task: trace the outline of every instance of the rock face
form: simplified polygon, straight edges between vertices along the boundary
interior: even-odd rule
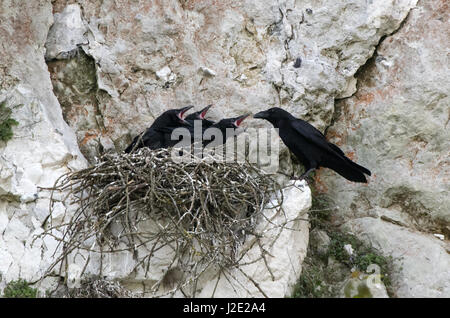
[[[27,281],[37,281],[54,259],[52,255],[57,243],[53,238],[35,239],[43,230],[43,225],[48,216],[49,192],[40,188],[51,187],[59,176],[71,170],[76,170],[86,166],[86,162],[79,150],[75,135],[63,119],[81,118],[70,112],[75,99],[83,108],[92,90],[89,86],[98,84],[88,80],[96,77],[82,69],[95,70],[91,59],[81,52],[71,53],[80,43],[71,39],[70,32],[50,32],[48,38],[47,33],[52,23],[52,8],[49,2],[41,1],[26,6],[18,5],[13,12],[1,7],[2,21],[9,21],[16,31],[23,29],[24,34],[13,34],[5,27],[0,29],[2,43],[11,43],[8,48],[3,47],[1,64],[2,76],[0,100],[7,99],[9,107],[13,110],[12,117],[20,123],[14,130],[14,138],[1,146],[0,217],[0,291],[10,281],[21,278]],[[276,240],[272,236],[267,236],[272,256],[268,266],[273,267],[274,280],[261,270],[261,263],[248,267],[248,275],[260,281],[262,292],[270,296],[287,296],[301,270],[301,261],[305,254],[308,241],[308,222],[296,221],[293,225],[298,231],[287,231]],[[287,189],[285,212],[294,218],[305,214],[310,206],[311,196],[308,188],[303,185],[301,191],[296,188]],[[110,278],[130,280],[128,267],[121,266],[128,260],[126,255],[114,255],[104,274]],[[55,17],[58,22],[54,26],[80,29],[76,18],[80,11],[71,7]],[[72,64],[65,65],[61,73],[53,72],[53,78],[63,79],[61,85],[52,86],[43,55],[49,60],[50,70],[59,70],[61,59],[69,58]],[[70,209],[64,202],[58,202],[51,218],[52,222],[61,222]],[[69,285],[76,280],[81,268],[74,262],[69,264],[67,275]],[[237,296],[226,282],[221,282],[225,286],[218,294],[231,296]],[[243,288],[238,295],[254,296],[261,295],[260,291]],[[65,76],[72,71],[81,73],[78,82]],[[58,277],[39,285],[43,293],[53,281],[58,282]],[[59,101],[52,92],[65,92],[57,97],[66,96],[60,101],[64,111],[63,115]],[[147,280],[133,275],[133,283]],[[168,82],[174,78],[171,72],[165,72]],[[202,69],[209,77],[214,76],[212,70]],[[205,295],[212,291],[206,286],[202,291]],[[61,42],[53,40],[60,35],[64,38]],[[81,31],[74,38],[83,40]],[[94,259],[91,270],[97,266]],[[44,48],[47,39],[47,55]],[[90,117],[82,123],[89,123]]]
[[[35,1],[26,3],[18,2],[14,5],[9,2],[0,2],[0,18],[3,22],[0,28],[0,38],[3,45],[0,50],[0,100],[7,100],[7,106],[12,109],[12,117],[20,123],[13,128],[14,138],[0,146],[0,290],[9,281],[20,278],[30,281],[38,280],[50,259],[48,253],[53,247],[52,242],[39,241],[32,243],[34,236],[42,231],[41,226],[48,214],[49,193],[39,188],[52,186],[60,175],[71,170],[84,167],[86,162],[79,150],[75,135],[63,119],[59,103],[52,91],[52,86],[44,57],[44,46],[53,18],[49,1]],[[60,211],[64,214],[65,206],[60,202]]]
[[[49,186],[64,172],[85,166],[102,149],[122,151],[135,135],[145,129],[159,113],[169,108],[192,104],[198,109],[212,103],[211,119],[234,116],[279,105],[323,130],[330,125],[327,135],[357,161],[372,170],[374,174],[368,186],[348,183],[328,170],[317,173],[316,187],[327,193],[341,207],[335,221],[372,239],[385,253],[394,255],[408,246],[401,238],[412,230],[414,239],[423,239],[439,252],[445,242],[421,232],[443,233],[448,240],[449,227],[448,120],[448,64],[446,60],[448,37],[448,6],[445,1],[390,0],[314,1],[307,0],[215,1],[133,1],[39,0],[30,2],[10,1],[0,3],[0,41],[7,44],[0,47],[0,101],[6,98],[19,125],[12,140],[0,146],[0,288],[8,281],[19,278],[35,280],[48,262],[52,241],[31,243],[33,234],[39,233],[48,212],[48,193],[39,188]],[[449,296],[445,285],[428,285],[428,277],[403,273],[397,278],[398,296]],[[368,217],[381,222],[376,226],[396,231],[397,242],[391,248],[368,227],[357,227],[358,222]],[[270,295],[285,295],[294,276],[290,271]],[[55,220],[61,221],[68,208],[61,201]],[[308,238],[293,235],[290,240],[301,247]],[[248,126],[267,127],[265,121],[249,120]],[[413,274],[415,256],[411,254],[411,261],[404,263]],[[443,266],[448,255],[436,252]],[[449,278],[442,270],[438,275],[445,284]],[[223,296],[230,295],[224,282]],[[121,267],[119,259],[113,268]]]
[[[149,242],[137,248],[136,252],[141,257],[139,261],[133,257],[133,252],[123,247],[124,251],[113,253],[88,252],[81,250],[68,256],[68,284],[70,288],[79,288],[83,277],[79,277],[85,268],[85,275],[97,276],[101,273],[102,278],[108,280],[117,280],[138,295],[149,297],[227,297],[285,297],[291,295],[297,278],[301,271],[301,265],[307,250],[309,233],[308,212],[311,205],[311,193],[305,181],[296,181],[283,189],[283,201],[280,207],[271,208],[280,204],[275,197],[259,217],[254,231],[263,237],[259,239],[248,233],[245,238],[238,246],[237,255],[240,259],[239,266],[221,270],[218,265],[214,264],[205,269],[198,269],[202,274],[197,277],[190,276],[177,266],[173,266],[174,250],[170,243],[153,251],[154,242]],[[142,222],[137,225],[140,232],[153,233],[159,229],[154,222]],[[149,255],[149,251],[153,252],[150,266],[138,266],[138,262],[142,262],[142,256]],[[178,287],[182,285],[182,293]],[[194,279],[189,283],[189,277]]]
[[[101,2],[56,0],[54,4],[55,20],[60,22],[53,25],[46,47],[52,56],[67,56],[68,42],[80,44],[84,52],[94,61],[97,83],[92,85],[94,98],[85,104],[72,99],[66,119],[77,133],[81,150],[90,160],[96,146],[121,150],[163,110],[172,107],[191,104],[201,107],[214,103],[211,113],[213,119],[238,115],[280,105],[312,122],[322,129],[330,123],[333,114],[335,98],[351,95],[355,90],[355,73],[372,55],[376,45],[382,36],[394,32],[416,2],[412,0],[392,1],[277,1],[179,1],[107,1]],[[53,62],[49,63],[56,94],[60,100],[66,100],[71,90],[59,89],[76,80],[80,74],[73,67],[74,61],[68,61],[65,68],[62,62],[55,71]],[[86,24],[89,29],[82,37],[81,32]],[[255,120],[254,125],[266,125]],[[78,3],[81,10],[74,10]],[[78,17],[83,11],[82,22]],[[85,36],[89,44],[83,44]]]
[[[282,210],[266,209],[264,213],[264,219],[260,222],[255,230],[266,233],[261,243],[262,247],[265,251],[265,260],[261,258],[261,247],[256,244],[252,238],[248,238],[241,248],[248,251],[241,263],[246,264],[240,269],[233,269],[226,277],[216,272],[207,281],[200,285],[201,290],[199,297],[243,297],[285,297],[291,295],[296,279],[301,271],[301,264],[306,254],[306,249],[308,245],[309,228],[307,220],[307,212],[311,204],[310,190],[304,181],[297,181],[283,190],[283,195],[287,200],[283,201]],[[279,227],[285,224],[286,228]]]
[[[396,268],[392,277],[391,276],[395,291],[396,297],[445,297],[450,295],[450,259],[448,251],[448,244],[441,241],[432,235],[426,235],[401,226],[384,222],[383,220],[370,217],[353,219],[345,224],[345,228],[358,236],[363,238],[388,255],[393,257]]]
[[[63,12],[54,14],[54,22],[48,34],[46,44],[46,50],[45,54],[46,60],[59,59],[67,59],[73,57],[73,52],[77,50],[80,45],[89,43],[85,35],[88,30],[87,26],[82,19],[80,7],[74,3],[65,7]]]
[[[439,238],[421,232],[445,235],[448,250],[450,212],[450,164],[449,160],[450,134],[448,127],[450,96],[450,80],[448,76],[448,46],[450,35],[447,25],[449,18],[448,2],[442,1],[421,1],[411,12],[399,31],[383,40],[378,47],[374,56],[358,74],[358,90],[355,95],[336,104],[335,122],[328,130],[328,136],[358,162],[369,168],[373,173],[368,186],[361,186],[350,183],[328,171],[322,171],[317,178],[318,186],[331,197],[340,208],[336,216],[336,222],[358,224],[360,233],[372,238],[386,254],[400,256],[407,251],[402,271],[398,265],[398,296],[449,296],[450,276],[448,272],[450,257]],[[366,217],[374,217],[371,222]],[[385,234],[389,239],[382,239]]]

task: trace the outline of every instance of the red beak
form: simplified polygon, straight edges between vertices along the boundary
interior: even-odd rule
[[[210,107],[214,106],[211,104],[207,106],[201,111],[200,117],[199,115],[200,119],[205,119],[203,118],[207,115],[206,114],[210,108]]]
[[[188,106],[183,108],[182,108],[180,112],[178,114],[179,119],[183,121],[184,121],[185,113],[190,109],[194,107],[195,106]]]
[[[242,122],[249,116],[250,116],[250,114],[246,114],[246,115],[241,116],[236,119],[234,123],[235,126],[238,127],[239,127]]]

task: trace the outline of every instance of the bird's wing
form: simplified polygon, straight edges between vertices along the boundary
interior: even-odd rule
[[[293,129],[307,140],[313,144],[327,151],[332,152],[337,152],[337,154],[345,156],[343,152],[338,147],[333,145],[328,142],[323,134],[313,126],[306,122],[299,119],[294,120],[290,120],[290,124]]]
[[[163,146],[163,142],[162,135],[157,131],[153,129],[147,129],[145,133],[144,133],[142,137],[142,141],[143,145],[152,149],[156,149],[161,147]]]
[[[343,159],[350,165],[360,171],[369,175],[371,175],[371,171],[366,168],[357,164],[348,158],[345,154],[339,147],[332,143],[328,142],[323,134],[318,130],[307,122],[303,121],[297,119],[292,121],[291,124],[294,129],[306,139],[310,142],[326,151]]]
[[[338,153],[342,155],[342,156],[346,156],[345,154],[339,147],[332,143],[328,142],[328,145],[334,150]]]

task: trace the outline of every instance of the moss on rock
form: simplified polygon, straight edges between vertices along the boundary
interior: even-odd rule
[[[0,141],[6,142],[10,140],[13,136],[12,126],[15,126],[19,124],[15,119],[11,118],[11,114],[12,112],[10,108],[6,107],[6,100],[1,102],[0,103]]]
[[[22,279],[18,279],[17,281],[12,281],[7,284],[3,292],[3,297],[6,298],[36,298],[37,296],[37,289],[30,286],[28,282]]]

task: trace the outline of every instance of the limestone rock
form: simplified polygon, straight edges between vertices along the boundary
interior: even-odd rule
[[[12,117],[20,124],[13,128],[14,137],[6,143],[0,144],[0,268],[0,290],[7,282],[21,278],[31,281],[38,279],[45,269],[42,263],[41,241],[31,242],[39,230],[41,224],[36,218],[34,213],[36,206],[45,204],[48,193],[40,188],[52,186],[57,178],[71,169],[81,169],[86,163],[79,150],[74,133],[64,121],[59,103],[53,93],[49,75],[44,59],[44,45],[48,31],[53,21],[51,2],[42,0],[13,5],[9,2],[0,2],[0,20],[3,21],[0,30],[0,42],[9,44],[0,47],[0,67],[2,74],[0,82],[0,101],[6,100],[8,106],[12,111]]]
[[[395,268],[391,278],[393,284],[393,288],[397,297],[448,297],[450,294],[450,255],[447,251],[448,243],[442,241],[430,234],[426,235],[400,226],[385,222],[380,219],[366,217],[352,220],[344,224],[343,227],[355,235],[364,239],[378,249],[386,256],[392,256],[394,261]]]
[[[199,108],[215,103],[209,117],[215,120],[279,105],[323,130],[333,121],[327,135],[357,161],[374,171],[369,186],[350,184],[328,171],[318,173],[316,185],[331,196],[339,207],[338,222],[345,223],[361,236],[365,235],[389,255],[398,256],[406,252],[404,268],[396,278],[399,296],[448,296],[448,261],[449,209],[447,112],[449,84],[446,60],[448,37],[448,10],[444,1],[390,0],[358,1],[266,0],[237,2],[230,0],[214,2],[168,0],[163,2],[133,1],[38,0],[25,2],[0,2],[0,41],[7,44],[0,47],[0,102],[5,99],[19,125],[14,127],[14,138],[0,147],[0,257],[1,290],[7,281],[19,278],[37,279],[52,261],[57,239],[49,238],[31,243],[33,236],[41,232],[46,219],[49,193],[41,188],[50,186],[65,172],[87,166],[84,155],[92,161],[100,148],[121,151],[165,109],[192,104]],[[269,296],[285,296],[298,275],[307,235],[302,227],[299,235],[283,235],[281,248],[270,251],[279,256],[270,260],[272,266],[286,272],[274,271],[275,280],[255,267],[255,275],[265,281],[259,287]],[[111,278],[129,278],[129,254],[111,259],[107,269]],[[306,207],[306,197],[291,189],[287,198],[294,212]],[[61,222],[70,208],[61,202],[52,221]],[[222,279],[217,295],[229,296],[233,292]],[[244,296],[262,295],[260,290],[249,287],[250,291],[240,290],[238,294]],[[281,167],[292,170],[291,161],[282,153]],[[267,127],[267,122],[248,119],[248,126]],[[73,266],[69,276],[75,285],[80,270]],[[210,295],[212,281],[206,281],[200,294]],[[91,272],[95,272],[101,264],[94,254]],[[130,279],[130,284],[141,285],[142,281]],[[445,235],[443,241],[431,234]],[[295,267],[286,260],[289,254]],[[335,105],[336,98],[346,98]]]
[[[317,228],[316,228],[310,232],[310,245],[312,249],[316,251],[320,255],[326,255],[331,241],[330,237],[328,236],[326,232]]]
[[[228,0],[213,4],[171,0],[150,5],[144,0],[119,3],[110,1],[98,2],[79,0],[78,4],[84,13],[81,18],[88,27],[88,44],[83,45],[83,49],[95,62],[98,92],[95,97],[98,103],[95,118],[89,113],[78,111],[75,117],[68,118],[69,125],[78,131],[80,122],[89,122],[89,134],[107,148],[113,144],[118,151],[123,150],[133,137],[149,126],[156,116],[164,110],[185,105],[195,105],[198,109],[212,103],[216,105],[210,112],[211,119],[236,116],[245,113],[252,113],[274,106],[282,106],[297,115],[312,121],[318,128],[323,129],[330,123],[334,109],[334,99],[339,96],[349,96],[355,92],[355,73],[373,53],[375,47],[381,37],[397,29],[417,0],[385,1],[299,1],[285,0],[275,3],[269,0],[236,2]],[[67,11],[66,0],[55,0],[54,5],[56,15]],[[260,120],[248,120],[248,125],[268,126]],[[87,136],[79,134],[78,141],[85,144]],[[299,57],[302,61],[300,67],[293,67]],[[85,150],[91,160],[95,151]],[[54,86],[64,81],[55,77]],[[58,94],[58,98],[63,99],[65,94]],[[93,148],[95,143],[86,146]]]
[[[348,182],[331,171],[324,169],[317,174],[316,186],[328,195],[340,209],[335,216],[337,223],[353,222],[365,224],[359,233],[383,242],[383,248],[394,255],[400,256],[404,251],[408,256],[399,279],[399,296],[430,297],[449,296],[450,277],[443,264],[448,264],[448,256],[432,234],[444,235],[444,243],[448,245],[450,217],[450,167],[449,163],[450,133],[448,126],[448,112],[450,84],[448,73],[448,60],[441,58],[447,55],[450,33],[446,25],[449,18],[448,5],[443,1],[421,1],[410,13],[408,18],[396,33],[386,38],[380,43],[374,56],[358,75],[358,90],[355,95],[337,103],[334,125],[327,130],[329,139],[339,145],[352,158],[372,171],[368,186]],[[374,233],[368,225],[369,216],[381,219],[372,222],[386,238]]]
[[[448,65],[441,57],[447,53],[450,34],[444,27],[443,21],[449,17],[448,11],[442,1],[418,5],[411,13],[408,19],[398,32],[384,40],[379,46],[375,57],[365,67],[359,78],[359,88],[356,95],[339,103],[335,123],[328,131],[328,135],[332,141],[343,147],[343,151],[374,173],[367,187],[348,182],[334,173],[324,170],[319,179],[327,181],[319,184],[336,202],[342,209],[340,215],[346,218],[352,215],[365,216],[370,209],[386,209],[402,213],[403,222],[413,223],[418,230],[445,230],[445,224],[450,223],[450,185],[448,181],[450,174],[448,159],[450,144],[450,133],[447,128],[450,82],[443,69],[448,69]]]
[[[46,44],[46,52],[45,57],[47,60],[56,59],[67,59],[73,57],[80,46],[87,43],[87,38],[85,35],[88,29],[81,17],[81,11],[79,5],[75,4],[70,4],[60,13],[56,13],[54,16],[54,22],[48,33]]]

